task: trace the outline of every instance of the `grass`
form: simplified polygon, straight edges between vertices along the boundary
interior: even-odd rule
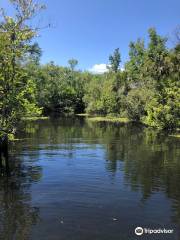
[[[91,115],[87,113],[82,113],[80,114],[75,114],[78,116],[86,117],[86,119],[94,122],[107,122],[122,123],[127,123],[131,121],[128,118],[122,117],[105,116],[99,116]]]
[[[37,117],[24,117],[23,120],[26,121],[31,121],[42,120],[49,119],[49,117],[41,116]]]
[[[86,117],[90,115],[86,113],[82,113],[80,114],[75,114],[78,116],[85,116]]]
[[[17,139],[19,138],[15,138],[10,140],[12,142],[23,141],[31,138],[23,138]]]
[[[99,117],[88,117],[88,120],[96,122],[107,122],[122,123],[126,123],[130,122],[130,120],[126,118],[118,117],[111,117],[107,116],[103,117],[101,116],[97,116]]]

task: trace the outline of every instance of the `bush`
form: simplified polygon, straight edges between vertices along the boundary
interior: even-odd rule
[[[180,88],[176,87],[171,87],[173,88],[165,88],[164,91],[164,96],[162,99],[162,95],[159,95],[154,98],[146,105],[147,115],[144,119],[144,121],[147,125],[163,129],[171,129],[176,128],[180,126]]]
[[[146,114],[146,106],[147,102],[151,99],[153,95],[151,91],[148,89],[139,88],[135,89],[132,89],[128,94],[125,100],[126,100],[125,106],[126,108],[127,117],[132,120],[137,121],[141,120]]]

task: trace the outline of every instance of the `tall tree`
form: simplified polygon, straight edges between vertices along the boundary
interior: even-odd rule
[[[69,64],[71,70],[74,71],[75,68],[78,64],[78,60],[71,58],[73,59],[68,60],[68,64]]]
[[[0,127],[0,137],[1,139],[5,137],[7,138],[7,135],[14,132],[16,128],[18,122],[26,115],[30,113],[39,114],[40,110],[36,106],[34,99],[34,90],[35,86],[32,80],[28,78],[25,67],[22,63],[22,59],[28,54],[33,52],[33,46],[30,41],[35,37],[37,33],[37,29],[33,29],[28,23],[28,20],[32,19],[40,10],[45,7],[42,5],[36,4],[31,0],[10,0],[10,3],[14,6],[15,10],[15,17],[11,17],[6,15],[4,10],[2,8],[0,14],[1,19],[0,26]]]
[[[130,48],[129,53],[129,61],[126,63],[125,68],[127,72],[128,76],[128,79],[130,83],[140,84],[141,74],[142,68],[144,61],[144,57],[146,52],[144,44],[144,41],[140,39],[138,39],[137,42],[130,42],[129,47]]]
[[[168,76],[169,72],[169,66],[166,62],[166,58],[168,55],[168,51],[166,47],[167,38],[162,36],[158,35],[155,29],[154,28],[150,28],[148,32],[149,32],[149,39],[150,39],[147,50],[145,59],[144,60],[142,74],[145,80],[151,80],[151,85],[154,81],[154,85],[157,90],[160,91],[162,87],[163,80]]]
[[[117,73],[119,69],[121,60],[121,56],[119,50],[119,48],[115,49],[113,54],[109,56],[110,67],[109,65],[110,72],[111,71]]]

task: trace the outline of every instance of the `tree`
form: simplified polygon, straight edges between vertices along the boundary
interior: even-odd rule
[[[39,65],[40,63],[40,59],[42,55],[42,51],[37,42],[36,42],[30,46],[29,45],[29,49],[25,57],[25,59],[23,59],[23,63],[29,64],[34,63],[32,64]]]
[[[71,58],[73,59],[68,60],[68,64],[70,65],[70,68],[73,72],[75,68],[78,64],[78,60]]]
[[[119,50],[119,48],[117,48],[116,50],[115,48],[113,55],[110,55],[109,57],[110,65],[109,67],[110,71],[117,73],[118,72],[121,60],[121,56]]]
[[[47,114],[55,112],[59,114],[82,113],[84,110],[84,103],[83,101],[85,84],[84,77],[86,80],[85,74],[77,71],[72,72],[69,68],[65,67],[60,67],[52,62],[38,68],[34,76],[34,80],[37,86],[37,98],[38,106],[43,108],[45,114]]]
[[[86,107],[86,110],[88,113],[106,115],[115,113],[117,109],[117,103],[116,92],[114,91],[114,87],[116,79],[117,78],[108,78],[112,75],[106,76],[108,77],[104,79],[104,75],[99,75],[92,77],[92,79],[86,88],[84,99]]]
[[[146,114],[146,106],[149,101],[153,98],[153,92],[148,89],[144,88],[136,88],[131,90],[130,90],[126,98],[126,100],[125,104],[126,108],[125,110],[128,118],[134,121],[141,121],[142,123],[143,118]]]
[[[178,25],[175,30],[174,32],[175,38],[175,45],[180,45],[180,25]]]
[[[140,39],[138,39],[137,42],[130,42],[129,47],[130,48],[129,53],[129,61],[126,63],[125,68],[126,72],[127,70],[127,75],[129,83],[134,84],[139,84],[141,83],[142,75],[141,77],[142,68],[144,61],[145,54],[146,52],[144,44],[144,41]]]
[[[149,82],[149,86],[153,84],[156,89],[156,90],[161,91],[163,81],[169,74],[169,66],[166,62],[166,58],[168,57],[168,50],[166,47],[167,38],[159,36],[154,28],[150,28],[148,32],[149,34],[149,39],[150,39],[144,60],[142,72],[142,76],[144,80],[145,84]]]
[[[14,7],[16,12],[14,18],[10,17],[5,14],[5,10],[1,9],[1,18],[2,20],[0,24],[0,127],[0,136],[1,140],[5,138],[7,139],[8,134],[15,132],[17,125],[22,118],[23,117],[29,114],[40,114],[40,109],[36,106],[34,93],[35,85],[31,79],[29,79],[25,68],[22,62],[24,57],[31,52],[33,54],[33,45],[31,45],[31,40],[35,37],[37,33],[37,29],[31,28],[28,24],[28,20],[34,17],[37,12],[44,8],[44,6],[36,4],[31,0],[10,0],[10,2]]]

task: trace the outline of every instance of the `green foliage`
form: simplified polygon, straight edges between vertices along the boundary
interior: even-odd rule
[[[137,42],[131,42],[129,45],[130,50],[129,51],[129,56],[130,60],[126,63],[125,68],[127,72],[128,77],[128,81],[131,83],[141,84],[139,83],[143,82],[139,80],[142,78],[142,73],[141,73],[144,60],[146,52],[144,44],[144,41],[140,39],[138,39]]]
[[[80,113],[84,111],[84,104],[82,100],[84,93],[84,89],[85,85],[84,82],[84,78],[85,74],[81,74],[78,72],[72,71],[68,68],[65,68],[57,66],[52,63],[43,66],[37,69],[38,78],[36,78],[37,90],[37,97],[38,105],[43,108],[45,113],[54,113],[52,112],[59,113]]]
[[[100,101],[102,86],[102,80],[101,76],[93,76],[87,87],[84,98],[83,99],[85,103],[87,113],[89,113],[96,114],[94,113],[100,114],[102,113],[102,109],[103,107]]]
[[[174,82],[174,84],[172,84],[172,79],[169,79],[167,84],[168,85],[164,87],[162,95],[158,94],[148,103],[146,108],[147,112],[147,116],[144,118],[144,122],[150,126],[157,127],[163,129],[172,129],[180,126],[180,87],[179,80]]]
[[[99,114],[103,115],[112,114],[116,112],[117,108],[117,96],[115,91],[114,90],[115,84],[115,80],[109,79],[109,76],[101,75],[103,76],[95,76],[90,82],[87,88],[84,100],[87,107],[86,110],[88,113],[95,114]]]
[[[35,87],[32,81],[28,77],[27,73],[22,61],[24,57],[29,54],[29,48],[33,53],[32,46],[30,43],[32,39],[37,33],[26,24],[26,20],[31,19],[37,10],[42,7],[38,5],[34,5],[32,1],[27,0],[23,1],[15,1],[10,1],[15,5],[17,13],[15,19],[5,15],[4,11],[1,9],[1,16],[2,20],[0,24],[0,94],[0,124],[1,128],[0,131],[0,135],[6,135],[15,131],[17,124],[22,117],[31,112],[31,114],[40,114],[41,110],[37,108],[34,95]]]
[[[167,64],[168,50],[166,46],[167,39],[158,35],[155,29],[151,28],[150,30],[149,28],[149,39],[150,39],[148,47],[146,51],[146,53],[142,69],[142,74],[145,82],[149,83],[149,85],[154,84],[155,88],[159,91],[161,91],[162,85],[163,80],[169,75],[169,65]]]
[[[119,49],[115,50],[114,55],[110,56],[110,73],[92,79],[89,84],[84,98],[86,105],[86,111],[89,113],[101,114],[106,115],[111,114],[129,118],[134,121],[140,121],[150,126],[165,129],[179,128],[180,124],[180,104],[179,106],[180,98],[180,67],[180,50],[179,43],[172,49],[168,49],[166,46],[167,39],[158,35],[155,29],[151,28],[149,31],[149,43],[146,48],[143,40],[139,39],[135,42],[130,42],[129,60],[125,65],[125,70],[120,72],[118,69],[120,61],[120,55],[118,55]]]
[[[180,62],[180,51],[177,44],[174,49],[170,50],[166,48],[166,43],[167,39],[162,37],[157,34],[155,29],[149,29],[149,43],[146,49],[144,47],[143,41],[139,40],[135,43],[130,43],[130,59],[125,68],[127,72],[128,79],[127,79],[132,89],[124,100],[128,117],[134,120],[139,120],[146,123],[147,125],[164,129],[170,129],[179,127],[179,123],[180,115],[179,117],[180,108],[179,104],[180,100],[179,86],[180,80],[180,72],[179,68]]]
[[[138,121],[142,120],[143,116],[147,115],[146,114],[146,104],[153,98],[153,94],[149,89],[141,88],[137,88],[130,90],[125,100],[125,109],[127,113],[127,117],[132,120],[137,121]]]

